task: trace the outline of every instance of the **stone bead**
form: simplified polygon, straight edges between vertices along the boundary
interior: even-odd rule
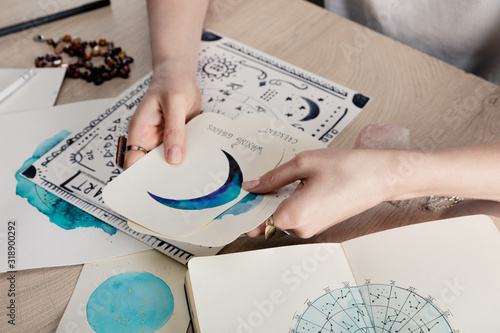
[[[36,67],[46,67],[47,64],[46,63],[44,60],[36,59],[35,64]]]
[[[120,62],[122,62],[124,64],[129,64],[134,62],[133,58],[128,56],[123,56],[125,57],[120,57]]]
[[[95,77],[93,81],[95,85],[99,85],[103,83],[104,80],[103,79],[101,75],[99,75]]]
[[[100,46],[96,46],[98,45],[94,46],[92,50],[92,54],[93,56],[97,56],[100,55],[101,50]]]
[[[80,67],[84,67],[85,63],[85,60],[83,58],[79,58],[77,62],[77,66]]]
[[[122,69],[119,70],[119,76],[123,78],[128,78],[129,76],[129,72],[128,72],[122,68]]]
[[[116,62],[112,59],[114,58],[108,57],[105,60],[105,61],[107,65],[107,66],[112,67],[115,63]]]
[[[76,70],[77,69],[72,68],[70,64],[70,67],[67,68],[65,75],[67,77],[73,78],[75,74]]]
[[[65,77],[80,78],[98,85],[115,77],[129,78],[130,69],[129,64],[133,62],[133,58],[129,57],[120,47],[115,47],[114,43],[103,38],[96,41],[82,41],[80,37],[72,38],[69,34],[56,41],[52,39],[45,39],[46,43],[54,47],[54,54],[49,54],[35,58],[35,67],[61,67],[66,69]],[[67,53],[71,57],[76,57],[76,62],[71,64],[63,63],[63,58],[59,55],[63,52]],[[104,56],[104,64],[94,67],[94,65],[90,60],[95,56]],[[85,68],[82,72],[79,68]]]
[[[54,51],[57,55],[58,54],[62,53],[64,49],[64,45],[60,43],[59,44],[58,43],[54,49]]]

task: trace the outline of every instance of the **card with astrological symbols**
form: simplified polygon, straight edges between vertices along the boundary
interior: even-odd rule
[[[232,119],[213,113],[207,112],[196,117],[186,125],[186,158],[180,166],[166,164],[162,146],[156,148],[106,187],[103,193],[105,203],[115,211],[127,217],[129,227],[136,231],[167,239],[174,239],[188,243],[206,246],[223,246],[233,241],[242,234],[255,228],[271,215],[282,201],[286,199],[295,188],[297,184],[287,186],[274,193],[265,194],[255,194],[244,191],[241,186],[243,180],[253,179],[290,160],[302,151],[325,148],[324,144],[299,130],[264,114],[249,114],[237,119]]]
[[[325,143],[331,142],[335,137],[369,102],[369,98],[355,91],[306,71],[257,50],[215,33],[207,31],[203,34],[198,66],[198,82],[203,95],[202,112],[206,111],[220,113],[235,119],[242,114],[260,112],[272,115],[285,123],[289,123]]]
[[[201,112],[214,112],[232,118],[251,113],[264,113],[290,124],[324,143],[329,143],[363,108],[369,101],[368,97],[235,41],[213,32],[204,32],[200,47],[197,79],[202,95]],[[151,72],[116,98],[113,104],[95,119],[87,124],[82,124],[82,130],[62,141],[24,171],[22,175],[50,192],[111,225],[182,262],[201,252],[214,252],[215,250],[174,241],[166,240],[136,232],[128,227],[126,219],[109,208],[102,199],[103,188],[124,171],[116,163],[117,140],[121,136],[127,134],[130,119],[146,92],[151,82]]]

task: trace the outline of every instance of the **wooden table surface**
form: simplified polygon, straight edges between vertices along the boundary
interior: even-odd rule
[[[373,99],[362,112],[332,143],[332,147],[352,147],[358,132],[367,125],[373,123],[389,123],[409,128],[412,140],[412,148],[422,153],[421,157],[425,158],[425,151],[472,144],[500,141],[500,87],[444,63],[302,0],[213,0],[205,23],[206,27],[367,95]],[[103,37],[113,41],[135,59],[129,80],[115,79],[100,86],[85,83],[81,80],[65,80],[56,104],[116,96],[134,82],[151,70],[151,57],[145,2],[136,0],[116,0],[108,7],[0,38],[0,67],[32,67],[35,57],[51,51],[46,44],[33,42],[32,37],[39,34],[55,38],[68,34],[87,40]],[[0,332],[51,332],[55,331],[76,283],[82,266],[77,266],[28,270],[15,273],[18,309],[15,327],[7,324],[6,307],[7,274],[0,274]],[[382,230],[441,218],[450,212],[426,213],[419,210],[422,199],[414,199],[406,208],[397,208],[384,203],[332,227],[318,236],[305,240],[292,236],[275,238],[270,240],[241,238],[223,249],[223,253],[309,242],[339,242]],[[9,8],[0,3],[0,22],[10,15]],[[33,13],[41,10],[39,1],[33,5]],[[495,218],[496,225],[500,228],[500,221]]]

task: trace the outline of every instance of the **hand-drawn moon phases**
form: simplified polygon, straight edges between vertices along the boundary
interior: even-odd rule
[[[204,31],[202,35],[202,36],[201,40],[204,41],[209,42],[216,41],[222,39],[222,37],[212,32],[208,31]]]
[[[362,109],[367,103],[371,99],[361,94],[358,93],[354,95],[352,100],[353,104]]]
[[[149,195],[156,201],[166,206],[177,209],[188,210],[197,210],[211,208],[223,205],[237,198],[241,190],[241,186],[243,177],[242,172],[237,162],[230,154],[223,150],[222,151],[228,160],[229,166],[229,172],[225,183],[215,191],[201,197],[189,199],[184,199],[178,200],[160,197],[148,192]]]
[[[301,96],[302,99],[306,101],[309,107],[309,113],[302,119],[299,121],[306,121],[314,119],[319,115],[320,111],[318,104],[311,100],[305,97],[303,97]]]

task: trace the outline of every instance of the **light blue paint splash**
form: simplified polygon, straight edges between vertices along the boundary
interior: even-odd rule
[[[36,208],[42,213],[49,217],[49,221],[66,230],[70,230],[82,227],[92,227],[101,229],[110,235],[114,235],[117,229],[103,222],[73,205],[63,200],[23,177],[21,173],[29,167],[42,156],[64,139],[70,135],[70,131],[63,130],[53,137],[42,142],[36,149],[32,157],[25,161],[21,168],[16,172],[15,177],[17,181],[16,194],[27,199],[30,204]]]
[[[86,309],[87,321],[96,333],[136,332],[151,333],[157,331],[169,321],[174,311],[174,299],[170,288],[163,280],[148,272],[126,272],[109,278],[96,288],[89,298]]]
[[[218,220],[227,217],[232,216],[236,216],[247,212],[251,210],[263,201],[264,195],[258,195],[253,193],[249,193],[234,205],[229,208],[213,219]]]

